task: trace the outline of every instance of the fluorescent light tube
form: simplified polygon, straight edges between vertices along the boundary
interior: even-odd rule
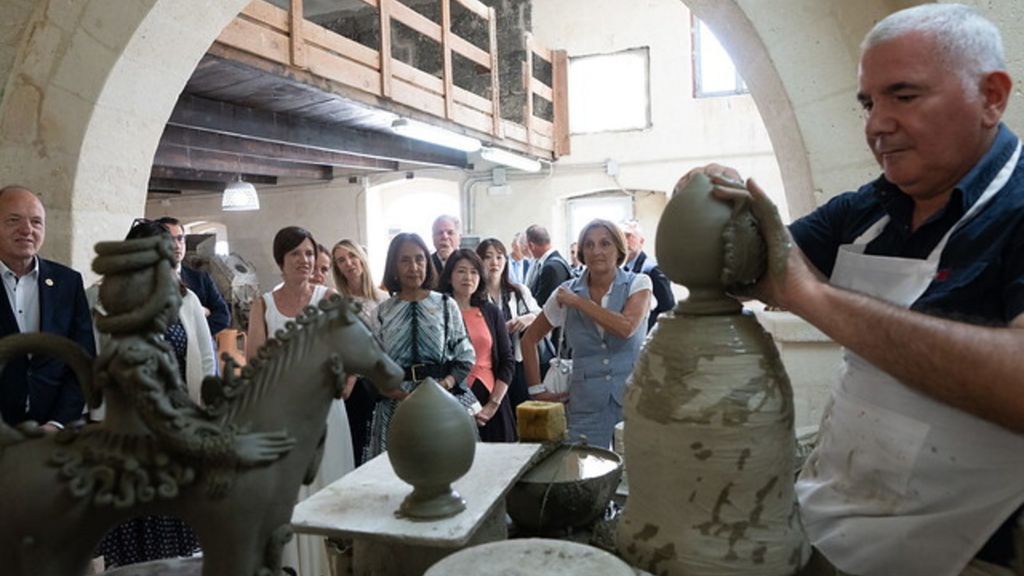
[[[474,152],[480,149],[482,143],[477,139],[434,126],[401,118],[395,120],[392,124],[392,130],[399,135],[466,152]]]
[[[480,153],[482,158],[487,161],[503,165],[527,172],[538,172],[541,168],[541,164],[538,160],[510,152],[502,149],[490,147],[483,147]]]

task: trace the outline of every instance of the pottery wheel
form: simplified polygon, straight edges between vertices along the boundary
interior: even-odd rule
[[[546,539],[516,539],[484,544],[462,550],[445,558],[427,570],[424,576],[478,576],[489,575],[516,576],[534,576],[538,574],[558,574],[564,576],[591,576],[597,574],[604,576],[635,576],[636,572],[616,556],[594,547],[567,541]]]

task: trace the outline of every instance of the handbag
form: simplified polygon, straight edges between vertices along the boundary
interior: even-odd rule
[[[563,325],[560,332],[559,343],[556,354],[549,362],[549,368],[543,379],[543,385],[548,392],[557,394],[568,393],[572,377],[573,360],[562,357],[565,344],[565,335],[566,327]]]

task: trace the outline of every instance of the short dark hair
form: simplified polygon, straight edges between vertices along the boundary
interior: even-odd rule
[[[316,250],[318,244],[311,233],[307,230],[298,226],[288,226],[278,231],[273,240],[273,257],[278,266],[282,268],[285,255],[308,239]]]
[[[155,221],[165,226],[171,225],[181,226],[180,220],[174,217],[170,216],[164,216],[157,219]]]
[[[392,295],[399,293],[402,288],[398,274],[397,263],[398,253],[402,245],[408,242],[415,244],[423,253],[425,257],[426,271],[424,283],[419,287],[430,290],[434,288],[437,274],[434,268],[430,252],[423,240],[417,233],[399,233],[392,240],[389,246],[386,259],[383,284],[386,290]]]
[[[477,288],[474,293],[470,295],[470,304],[476,306],[482,306],[487,300],[487,288],[484,276],[483,264],[481,259],[473,250],[467,249],[460,249],[455,251],[449,256],[439,282],[439,291],[453,295],[452,276],[455,267],[461,260],[467,260],[476,270],[480,279]]]
[[[169,233],[165,225],[158,220],[151,220],[143,218],[136,218],[133,222],[131,227],[124,240],[131,240],[151,237]]]
[[[547,229],[542,226],[534,224],[527,228],[526,233],[527,241],[542,246],[546,246],[550,244],[551,238]]]

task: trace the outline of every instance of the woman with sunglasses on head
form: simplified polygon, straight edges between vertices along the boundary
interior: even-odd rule
[[[301,227],[289,226],[278,231],[273,240],[273,256],[280,269],[283,283],[254,302],[250,314],[247,342],[247,358],[254,358],[260,348],[279,330],[283,330],[287,322],[294,320],[307,306],[315,306],[323,299],[335,293],[331,288],[312,282],[318,251],[317,244],[310,232]],[[346,411],[341,400],[334,400],[328,412],[326,436],[322,459],[313,483],[300,488],[298,500],[302,500],[343,476],[354,468],[351,438]],[[329,566],[323,537],[308,535],[298,535],[284,547],[282,565],[294,568],[298,574],[326,574]]]
[[[483,407],[474,417],[479,428],[480,439],[485,442],[515,442],[517,438],[511,404],[507,396],[509,385],[514,372],[514,359],[503,314],[498,307],[487,301],[487,289],[482,280],[484,274],[482,261],[475,252],[467,249],[458,249],[449,257],[440,281],[440,290],[452,296],[457,303],[475,354],[476,359],[467,379],[470,389]]]
[[[359,244],[347,239],[343,239],[335,244],[331,252],[331,269],[335,285],[340,294],[361,304],[360,316],[375,333],[377,328],[376,311],[380,303],[387,299],[387,295],[376,287],[371,274],[366,253]],[[350,376],[343,393],[352,439],[356,467],[363,463],[363,451],[367,447],[373,410],[380,397],[371,383],[355,376]]]
[[[131,520],[113,529],[105,535],[98,548],[98,554],[103,556],[106,567],[110,568],[161,559],[191,556],[199,551],[199,543],[194,533],[182,520],[173,517],[147,516]],[[215,359],[208,325],[198,297],[179,280],[179,288],[182,299],[177,318],[169,325],[162,336],[174,354],[180,378],[190,399],[197,404],[201,404],[200,392],[203,378],[215,374]],[[134,221],[126,240],[140,239],[163,235],[170,239],[170,234],[165,226],[155,221],[140,218]],[[89,289],[94,315],[103,315],[104,311],[96,301],[99,284]],[[97,341],[101,350],[108,336],[97,332]],[[90,413],[91,418],[101,419],[105,411],[101,408]]]
[[[584,226],[579,236],[579,260],[586,267],[582,276],[566,281],[548,298],[541,313],[523,336],[524,365],[531,394],[538,400],[567,401],[566,414],[570,442],[580,442],[584,436],[589,444],[604,448],[611,446],[614,427],[622,418],[623,393],[645,337],[652,288],[649,276],[621,270],[627,251],[624,236],[618,226],[608,220],[596,219]],[[568,394],[548,392],[541,380],[536,344],[555,327],[563,327],[565,341],[573,351],[573,367]]]

